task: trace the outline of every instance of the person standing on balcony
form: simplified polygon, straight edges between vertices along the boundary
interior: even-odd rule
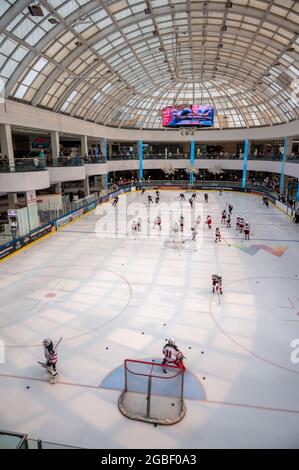
[[[46,164],[46,157],[44,152],[42,148],[39,153],[39,164],[41,168],[45,168]]]

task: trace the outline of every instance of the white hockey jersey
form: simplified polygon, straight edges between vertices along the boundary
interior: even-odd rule
[[[162,351],[165,359],[166,359],[167,363],[171,365],[173,364],[174,365],[178,363],[183,359],[183,355],[179,349],[174,345],[171,345],[167,343],[164,347]]]

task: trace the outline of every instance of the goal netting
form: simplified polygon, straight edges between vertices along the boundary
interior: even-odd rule
[[[122,414],[131,419],[160,424],[169,425],[179,422],[185,415],[186,411],[183,398],[184,378],[184,369],[173,366],[166,366],[159,363],[130,360],[125,360],[124,364],[125,384],[123,392],[119,398],[118,405]]]

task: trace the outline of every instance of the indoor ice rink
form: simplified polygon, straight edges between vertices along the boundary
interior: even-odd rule
[[[0,449],[95,449],[106,455],[133,455],[136,449],[175,453],[214,449],[299,449],[299,2],[290,0],[0,0]]]
[[[275,207],[264,207],[260,196],[214,191],[209,193],[209,202],[204,206],[203,192],[198,192],[195,205],[203,215],[201,227],[202,240],[188,241],[180,247],[166,247],[163,235],[163,214],[161,233],[135,238],[128,229],[128,238],[97,238],[97,225],[103,214],[116,211],[109,202],[2,264],[1,269],[1,334],[7,346],[6,364],[1,367],[1,422],[5,429],[25,430],[33,437],[80,447],[106,448],[162,448],[298,447],[299,421],[298,395],[299,375],[298,366],[291,362],[291,341],[298,336],[299,316],[298,227],[284,214]],[[127,419],[119,412],[118,401],[123,385],[123,364],[125,359],[149,361],[161,359],[165,339],[173,336],[186,358],[185,400],[186,414],[181,423],[171,426],[156,426]],[[242,214],[250,221],[253,233],[250,241],[246,241],[234,228],[220,228],[224,238],[220,244],[214,242],[214,230],[209,230],[204,222],[208,213],[220,227],[221,211],[230,204],[234,205],[233,215]],[[45,372],[35,365],[41,356],[40,340],[46,331],[55,341],[63,337],[59,350],[59,383],[53,387],[49,386]],[[119,196],[127,199],[128,227],[136,216],[130,205],[145,203],[151,190],[143,195],[139,192]],[[215,271],[223,276],[223,294],[219,305],[218,296],[211,291],[211,276]],[[161,191],[161,204],[179,202],[179,191]],[[182,212],[188,218],[191,209],[187,199],[173,217],[178,220]],[[186,227],[178,240],[188,239],[190,227]]]

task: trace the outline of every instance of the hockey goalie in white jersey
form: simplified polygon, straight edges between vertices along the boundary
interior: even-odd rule
[[[183,362],[184,357],[182,353],[176,345],[174,339],[170,338],[165,345],[162,350],[164,357],[162,364],[165,365],[178,367],[182,369],[185,369]],[[167,369],[163,369],[163,373],[167,373]]]

